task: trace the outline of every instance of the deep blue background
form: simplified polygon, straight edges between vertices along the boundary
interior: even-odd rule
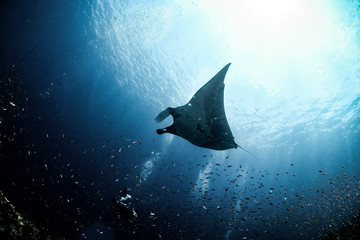
[[[69,239],[120,239],[124,237],[138,239],[239,239],[243,237],[259,239],[319,239],[327,230],[337,230],[359,210],[360,109],[359,60],[359,4],[350,0],[342,5],[335,1],[331,3],[341,10],[337,19],[345,37],[343,42],[340,37],[333,51],[324,53],[313,69],[325,72],[318,75],[301,65],[310,60],[292,62],[273,68],[274,59],[257,59],[264,65],[247,69],[257,56],[249,54],[227,57],[226,44],[219,36],[205,37],[213,26],[200,6],[189,4],[177,10],[175,3],[143,2],[27,1],[3,1],[0,8],[1,120],[1,188],[18,209],[36,222]],[[225,83],[225,106],[230,126],[238,143],[260,158],[256,159],[238,149],[220,152],[196,147],[178,137],[156,135],[155,130],[171,122],[156,124],[153,119],[164,107],[182,105],[208,80],[229,61],[233,62]],[[139,216],[132,224],[128,223],[113,210],[111,200],[127,187]],[[275,78],[283,73],[285,81],[276,82]],[[257,78],[258,74],[269,77],[261,82]],[[312,74],[315,79],[301,79]]]

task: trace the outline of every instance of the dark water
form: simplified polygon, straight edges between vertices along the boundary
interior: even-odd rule
[[[226,1],[220,5],[213,1],[33,1],[2,1],[0,6],[1,122],[1,188],[18,209],[38,224],[70,239],[315,239],[319,239],[329,230],[337,230],[360,210],[360,100],[360,41],[359,3],[355,1],[321,1],[315,4],[310,1],[273,1],[272,4]],[[241,150],[215,151],[199,148],[178,137],[158,136],[155,131],[171,122],[156,124],[153,119],[165,107],[185,104],[198,89],[228,62],[232,63],[225,81],[225,107],[229,123],[237,143],[256,155],[258,160]],[[113,209],[112,198],[126,188],[132,197],[131,202],[139,215],[130,223]]]

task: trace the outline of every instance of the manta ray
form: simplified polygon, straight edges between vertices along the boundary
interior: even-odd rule
[[[229,63],[224,67],[212,78],[203,86],[199,89],[187,104],[175,108],[169,107],[162,111],[155,119],[156,122],[160,122],[167,118],[171,114],[174,120],[173,124],[165,128],[155,130],[159,134],[170,133],[181,137],[193,144],[200,147],[216,150],[225,150],[239,147],[245,151],[249,152],[237,144],[235,142],[226,117],[224,107],[224,82],[225,76],[231,63]]]

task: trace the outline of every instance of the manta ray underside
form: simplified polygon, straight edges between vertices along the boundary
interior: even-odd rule
[[[210,80],[202,87],[200,88],[186,105],[181,106],[174,108],[169,107],[160,113],[155,119],[159,123],[172,114],[174,121],[172,125],[156,131],[158,134],[169,133],[179,136],[200,147],[213,149],[216,150],[224,150],[238,147],[243,148],[236,144],[226,118],[224,107],[224,79],[231,62],[222,69]]]

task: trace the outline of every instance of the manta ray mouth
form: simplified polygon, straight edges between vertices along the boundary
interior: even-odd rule
[[[158,129],[156,130],[157,134],[159,134],[160,135],[166,133],[166,129]]]

